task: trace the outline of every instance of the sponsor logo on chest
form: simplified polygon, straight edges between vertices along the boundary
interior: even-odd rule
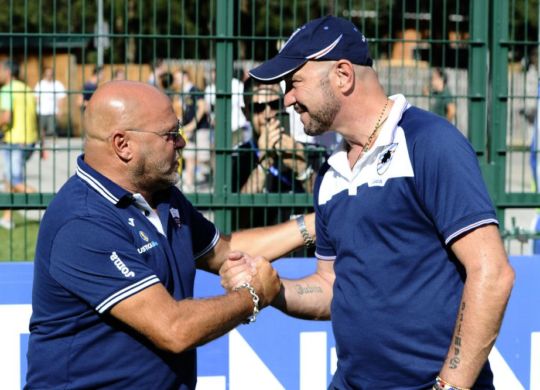
[[[155,241],[150,241],[148,236],[143,231],[139,231],[139,236],[147,243],[137,249],[138,254],[142,254],[153,248],[158,246],[159,244]]]

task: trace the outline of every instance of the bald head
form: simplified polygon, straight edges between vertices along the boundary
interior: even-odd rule
[[[115,130],[134,128],[142,128],[150,118],[152,113],[162,113],[173,110],[169,98],[153,86],[145,83],[130,81],[111,81],[100,86],[92,96],[86,108],[84,116],[84,125],[88,141],[97,140],[105,140],[110,137]]]

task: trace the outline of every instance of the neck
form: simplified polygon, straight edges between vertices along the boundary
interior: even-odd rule
[[[390,103],[390,99],[386,98],[384,105],[380,112],[373,128],[366,141],[362,144],[358,144],[356,148],[354,144],[349,143],[349,151],[348,155],[351,169],[361,157],[370,150],[376,139],[379,132],[386,120],[388,116],[388,107]]]

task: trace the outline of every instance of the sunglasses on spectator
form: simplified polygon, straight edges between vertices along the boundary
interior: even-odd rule
[[[265,110],[267,106],[271,108],[273,110],[278,111],[283,108],[283,100],[281,99],[276,99],[274,100],[262,103],[253,103],[253,112],[257,114],[261,113]]]
[[[131,131],[135,132],[148,133],[154,134],[164,138],[167,142],[171,141],[175,143],[180,139],[181,136],[184,141],[185,141],[185,134],[183,128],[178,120],[176,127],[176,131],[170,131],[162,133],[152,132],[153,131],[148,131],[137,129],[126,129],[126,131]]]

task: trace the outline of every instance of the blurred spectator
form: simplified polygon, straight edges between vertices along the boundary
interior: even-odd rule
[[[163,59],[157,58],[152,65],[152,69],[150,74],[148,78],[148,83],[158,87],[162,87],[163,86],[159,85],[160,81],[160,76],[168,71],[168,67],[166,63]]]
[[[290,120],[288,113],[284,111],[283,93],[279,84],[262,84],[249,77],[244,83],[243,108],[245,116],[250,119],[253,135],[251,139],[237,146],[232,155],[232,192],[251,193],[298,193],[311,192],[317,171],[326,156],[323,149],[313,144],[305,144],[297,141],[289,134]],[[267,224],[271,224],[288,219],[297,212],[291,208],[282,207],[276,208],[265,207],[252,209],[241,208],[233,217],[233,227],[242,229]]]
[[[84,110],[89,100],[94,92],[97,88],[103,76],[103,66],[96,66],[93,70],[91,75],[89,79],[87,79],[83,86],[83,89],[80,102],[80,107]]]
[[[182,182],[184,190],[189,191],[193,191],[196,183],[202,183],[207,182],[211,173],[210,165],[211,157],[211,129],[206,101],[205,101],[203,92],[194,85],[191,77],[188,71],[184,70],[178,70],[174,74],[176,84],[180,85],[181,91],[182,113],[181,123],[187,138],[187,144],[182,154],[185,162]]]
[[[247,141],[250,137],[250,126],[242,110],[243,102],[243,81],[239,78],[245,70],[240,69],[235,71],[237,74],[231,80],[231,118],[232,140],[233,145]],[[211,74],[211,80],[204,90],[204,95],[210,115],[210,123],[212,128],[215,128],[215,112],[216,90],[215,78],[216,76],[215,69],[212,69]]]
[[[60,114],[64,108],[64,104],[66,99],[66,91],[64,85],[59,81],[55,79],[53,67],[45,67],[43,70],[43,77],[36,85],[34,89],[37,105],[37,112],[39,119],[39,129],[42,142],[42,147],[45,136],[53,136],[57,135],[56,124]]]
[[[0,90],[0,128],[3,134],[2,154],[4,162],[4,175],[6,182],[6,190],[16,193],[33,193],[35,189],[27,185],[25,176],[26,164],[34,150],[35,145],[38,141],[38,130],[35,98],[31,88],[18,79],[19,75],[19,65],[11,60],[5,60],[0,63],[0,82],[2,86]],[[0,228],[10,229],[14,227],[11,210],[6,210],[0,220]]]
[[[448,121],[453,122],[455,118],[456,110],[456,105],[453,97],[447,85],[447,73],[441,68],[432,68],[430,86],[431,87],[427,88],[426,94],[430,95],[430,110],[440,116],[445,117]]]
[[[244,113],[250,120],[253,131],[253,138],[238,146],[233,156],[233,191],[247,193],[270,192],[311,192],[315,171],[321,163],[318,162],[324,156],[318,155],[316,145],[303,144],[295,140],[290,133],[290,118],[284,110],[282,89],[279,84],[261,84],[250,78],[244,84]]]
[[[114,70],[112,80],[116,81],[121,80],[125,80],[127,79],[125,69],[123,68],[118,68]]]

